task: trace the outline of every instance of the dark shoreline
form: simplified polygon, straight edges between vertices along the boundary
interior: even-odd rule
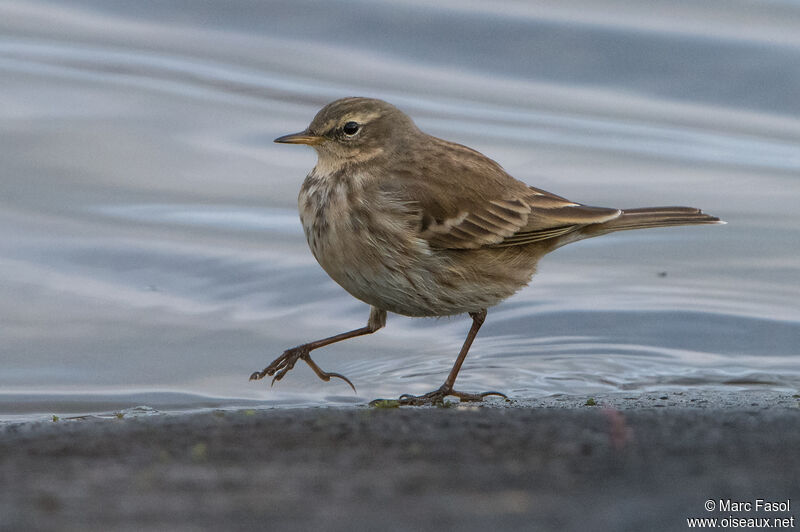
[[[586,406],[587,397],[558,397],[479,407],[372,409],[366,407],[212,411],[207,413],[7,424],[0,427],[0,530],[452,530],[686,530],[689,517],[800,517],[796,509],[774,513],[705,511],[706,500],[788,500],[800,506],[800,399],[790,393],[754,392],[638,393],[595,396],[598,406]]]

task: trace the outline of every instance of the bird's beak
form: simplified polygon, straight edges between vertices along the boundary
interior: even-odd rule
[[[323,137],[311,134],[308,130],[304,131],[282,136],[275,139],[274,142],[278,143],[295,144],[304,144],[313,146],[321,143],[324,139]]]

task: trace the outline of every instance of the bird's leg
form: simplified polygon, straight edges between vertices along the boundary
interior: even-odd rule
[[[469,313],[473,320],[473,322],[453,367],[444,383],[439,389],[420,396],[415,396],[407,394],[400,396],[399,401],[401,405],[413,405],[442,404],[446,396],[453,396],[457,397],[462,401],[481,401],[484,397],[494,395],[507,398],[507,396],[499,392],[492,391],[476,394],[455,391],[453,387],[458,374],[470,348],[480,328],[484,322],[487,314],[487,310],[483,309],[477,312],[473,312]]]
[[[364,327],[312,342],[300,345],[287,350],[262,371],[255,372],[250,376],[250,380],[258,380],[268,376],[273,376],[272,384],[282,379],[294,366],[299,359],[305,361],[319,378],[327,382],[333,377],[341,379],[348,383],[355,392],[355,388],[349,379],[339,373],[325,372],[310,358],[310,351],[344,340],[372,333],[383,327],[386,321],[386,311],[371,306],[368,324]]]

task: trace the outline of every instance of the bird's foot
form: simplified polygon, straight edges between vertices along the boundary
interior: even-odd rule
[[[310,357],[310,348],[308,344],[304,344],[287,350],[277,358],[268,366],[261,371],[255,372],[250,376],[250,380],[259,380],[267,376],[273,376],[271,385],[280,380],[293,368],[298,360],[303,360],[315,373],[322,381],[329,382],[331,378],[338,378],[344,381],[356,392],[355,388],[351,381],[346,377],[338,373],[328,372],[323,371]]]
[[[406,406],[443,405],[446,397],[453,396],[458,398],[462,402],[479,402],[488,396],[497,396],[508,399],[506,395],[502,393],[494,391],[479,393],[468,393],[456,391],[451,387],[444,385],[436,390],[423,395],[417,396],[406,394],[401,395],[398,400],[400,406]]]

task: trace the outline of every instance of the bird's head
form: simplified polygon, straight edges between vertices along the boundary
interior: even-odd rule
[[[389,156],[392,150],[399,149],[406,140],[420,133],[410,118],[397,108],[382,100],[357,97],[336,100],[323,107],[304,131],[280,137],[274,140],[278,143],[311,145],[317,152],[321,163],[334,166],[356,163],[362,163],[383,155]]]

